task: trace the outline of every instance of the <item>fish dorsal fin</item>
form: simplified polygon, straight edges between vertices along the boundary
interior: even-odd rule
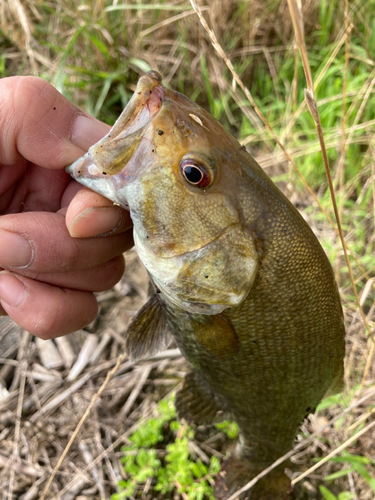
[[[187,422],[196,424],[198,425],[221,421],[227,418],[229,413],[215,395],[195,371],[190,371],[185,377],[181,387],[176,394],[175,405],[179,418],[184,418]]]
[[[129,358],[135,361],[149,357],[168,347],[172,340],[164,309],[156,292],[150,299],[138,312],[129,325],[126,336],[126,348]]]
[[[220,358],[221,359],[225,359],[230,357],[238,352],[240,345],[237,335],[233,326],[229,319],[225,318],[223,315],[205,316],[201,315],[199,320],[194,320],[192,323],[195,335],[200,344],[211,354]]]

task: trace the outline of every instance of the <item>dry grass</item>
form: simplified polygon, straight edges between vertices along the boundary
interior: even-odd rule
[[[306,217],[326,249],[339,281],[347,328],[346,388],[343,395],[328,402],[325,408],[304,423],[292,460],[296,466],[294,499],[320,499],[319,486],[324,485],[340,499],[374,499],[374,487],[351,455],[342,455],[341,446],[350,454],[370,459],[364,470],[375,479],[374,385],[375,379],[372,338],[374,321],[375,172],[374,161],[375,108],[373,103],[375,77],[371,12],[375,13],[372,1],[366,7],[358,1],[325,4],[324,16],[320,14],[323,2],[303,1],[304,38],[313,75],[309,87],[315,91],[345,241],[351,252],[350,262],[364,317],[355,300],[339,237],[309,192],[302,185],[270,133],[269,127],[302,173],[325,212],[334,220],[321,155],[321,148],[303,99],[304,80],[293,36],[293,27],[287,2],[214,0],[200,3],[205,19],[266,121],[261,121],[214,47],[188,2],[172,0],[162,9],[141,7],[162,2],[145,2],[132,9],[111,10],[105,0],[92,0],[77,6],[72,0],[55,0],[47,4],[37,0],[0,0],[0,75],[33,73],[47,78],[78,105],[111,124],[131,94],[139,74],[151,67],[161,72],[166,83],[198,101],[252,149],[257,158]],[[99,295],[100,316],[87,332],[78,332],[66,339],[42,344],[3,319],[0,325],[0,478],[0,490],[5,498],[37,500],[88,405],[123,351],[122,336],[130,319],[147,297],[147,280],[133,252],[128,257],[128,272],[116,289]],[[97,401],[59,469],[46,498],[109,498],[123,474],[118,451],[135,427],[154,410],[155,404],[178,384],[186,368],[185,362],[172,350],[157,359],[134,366],[125,360]],[[300,474],[331,453],[342,461],[328,460],[303,478]],[[330,481],[323,479],[342,470],[348,471]],[[82,366],[72,368],[80,356]],[[222,441],[215,445],[221,454]],[[144,498],[157,498],[149,492]],[[328,22],[334,9],[334,21]],[[355,439],[354,433],[363,430]]]

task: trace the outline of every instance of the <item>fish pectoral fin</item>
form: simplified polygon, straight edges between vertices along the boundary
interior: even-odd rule
[[[195,371],[190,371],[185,377],[181,387],[176,394],[175,405],[177,414],[179,418],[184,418],[187,422],[199,425],[221,421],[229,417],[229,412],[223,406],[216,396],[199,376]]]
[[[238,455],[234,453],[222,463],[221,469],[216,477],[214,488],[214,496],[216,500],[226,500],[249,482],[262,471],[262,467],[253,463],[245,457]],[[238,500],[287,500],[291,492],[291,481],[284,471],[286,465],[283,465],[278,468],[273,470],[268,474],[262,478],[250,489],[237,496]],[[264,465],[263,469],[267,468]]]
[[[168,347],[173,338],[170,332],[164,309],[157,296],[156,292],[145,305],[138,312],[129,325],[126,335],[126,350],[129,358],[135,361],[141,359],[147,358]]]

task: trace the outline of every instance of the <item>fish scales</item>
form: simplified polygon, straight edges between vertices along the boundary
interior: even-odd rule
[[[324,396],[341,390],[343,376],[344,328],[340,299],[330,264],[313,232],[295,208],[273,183],[251,156],[205,111],[183,95],[165,88],[158,73],[152,71],[140,78],[135,94],[110,132],[84,156],[67,169],[76,180],[129,209],[134,225],[134,239],[137,250],[148,271],[156,292],[134,318],[127,333],[127,351],[134,360],[144,358],[167,346],[173,337],[192,367],[176,397],[176,412],[190,422],[207,423],[232,415],[239,425],[240,435],[236,449],[223,463],[215,482],[214,495],[219,500],[224,500],[291,448],[302,420],[313,411]],[[290,494],[290,480],[284,470],[288,463],[284,463],[240,497],[255,500],[285,500]]]

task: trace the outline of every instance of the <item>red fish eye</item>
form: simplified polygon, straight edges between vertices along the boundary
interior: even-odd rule
[[[209,170],[205,167],[196,161],[191,159],[186,159],[181,161],[179,167],[182,174],[185,179],[191,184],[197,187],[203,188],[208,186],[211,182],[211,176]]]

